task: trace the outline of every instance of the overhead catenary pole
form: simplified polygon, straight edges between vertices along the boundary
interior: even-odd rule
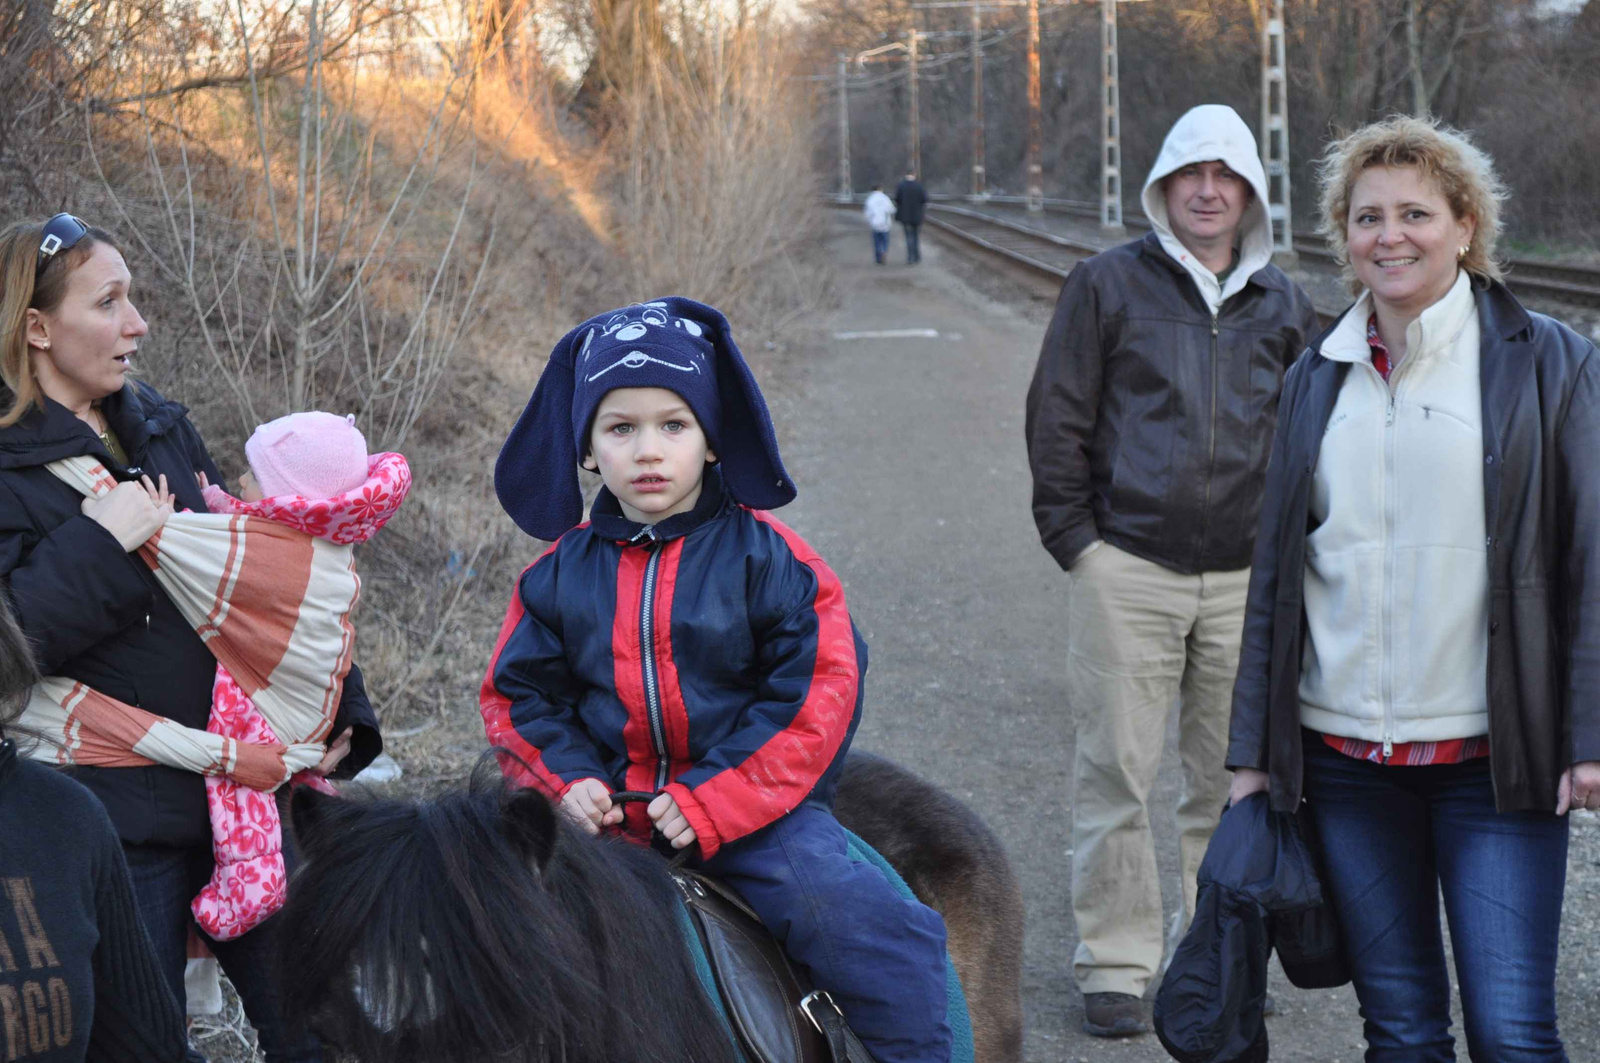
[[[853,197],[853,187],[851,175],[847,65],[848,57],[840,53],[837,62],[839,182],[837,198],[840,203],[849,203]]]
[[[971,7],[973,123],[972,197],[980,200],[987,197],[985,159],[983,93],[983,51],[981,37],[981,7],[975,3]]]
[[[1282,264],[1293,265],[1297,258],[1293,243],[1289,162],[1286,59],[1283,0],[1273,0],[1273,5],[1262,29],[1262,93],[1261,153],[1268,186],[1268,203],[1274,260]]]
[[[1028,24],[1027,47],[1028,73],[1028,136],[1026,166],[1027,170],[1026,204],[1029,211],[1041,211],[1043,207],[1042,162],[1042,128],[1040,74],[1040,40],[1038,0],[1028,0]]]
[[[1102,44],[1102,84],[1101,101],[1102,123],[1101,225],[1105,231],[1123,232],[1120,136],[1119,81],[1116,10],[1118,0],[1101,0]]]
[[[909,33],[909,72],[910,94],[909,143],[910,162],[908,172],[919,181],[921,176],[920,125],[918,52],[919,32],[913,27]]]

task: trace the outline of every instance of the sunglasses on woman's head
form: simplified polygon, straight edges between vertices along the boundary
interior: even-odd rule
[[[36,276],[42,273],[55,254],[72,249],[88,232],[88,225],[75,216],[64,212],[53,216],[45,224],[38,253]]]

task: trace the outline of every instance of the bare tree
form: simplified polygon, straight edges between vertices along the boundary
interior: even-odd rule
[[[641,297],[678,291],[716,300],[736,320],[778,326],[812,306],[816,285],[799,263],[800,249],[812,239],[808,217],[820,179],[810,164],[812,102],[803,95],[784,56],[782,29],[768,10],[745,10],[742,20],[727,17],[714,3],[680,4],[667,31],[682,47],[636,50],[607,151],[627,167],[616,191],[623,227],[618,240],[633,291]]]
[[[397,448],[433,399],[473,313],[497,237],[494,221],[472,234],[474,246],[467,249],[467,223],[479,167],[469,114],[477,71],[504,39],[499,27],[463,26],[458,49],[444,55],[432,100],[387,89],[365,89],[359,62],[336,62],[331,49],[345,50],[361,37],[349,25],[364,9],[308,0],[297,34],[302,54],[290,62],[273,40],[273,77],[260,65],[259,29],[235,0],[243,76],[238,98],[248,132],[232,145],[243,154],[219,167],[202,165],[189,124],[205,113],[185,103],[194,90],[142,92],[127,97],[138,110],[151,189],[159,206],[154,222],[130,210],[102,167],[105,184],[137,240],[187,297],[204,348],[233,395],[240,424],[248,428],[269,414],[326,406],[355,409],[369,432]],[[377,137],[382,108],[362,104],[363,91],[387,91],[386,103],[416,116],[409,158],[394,158],[398,143]],[[441,216],[437,178],[448,165],[459,188],[449,213]],[[222,195],[210,173],[220,169],[231,189]],[[501,20],[516,11],[502,6],[483,18]],[[214,211],[231,203],[234,217],[219,221]]]

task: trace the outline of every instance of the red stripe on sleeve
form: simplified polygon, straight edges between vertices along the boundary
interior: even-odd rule
[[[517,786],[538,788],[554,799],[559,799],[565,789],[562,780],[544,768],[540,751],[518,733],[510,720],[511,702],[494,686],[493,678],[503,651],[512,634],[526,613],[520,594],[520,588],[523,576],[536,565],[552,554],[559,544],[558,540],[521,572],[514,583],[513,592],[495,647],[479,692],[480,710],[489,744],[506,748],[527,764],[527,768],[510,758],[501,758],[501,768],[507,779]]]
[[[816,657],[806,698],[788,727],[774,735],[740,765],[716,775],[693,791],[693,798],[715,822],[718,838],[713,840],[712,852],[705,852],[707,839],[701,838],[703,855],[709,859],[720,842],[742,837],[769,824],[796,808],[834,759],[849,730],[855,708],[860,678],[854,636],[842,586],[834,572],[804,540],[768,512],[751,510],[751,516],[776,530],[799,562],[812,569],[818,584],[813,606],[818,623]]]

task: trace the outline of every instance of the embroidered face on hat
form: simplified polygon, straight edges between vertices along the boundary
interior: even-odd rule
[[[672,314],[663,300],[614,311],[602,323],[585,326],[575,359],[572,422],[575,450],[581,458],[588,450],[588,430],[601,399],[608,391],[628,387],[662,387],[680,394],[694,412],[714,450],[718,444],[722,407],[714,365],[716,351],[701,322]]]
[[[713,307],[680,297],[668,297],[599,314],[570,331],[553,349],[533,395],[505,442],[495,468],[495,486],[502,505],[522,529],[537,538],[554,541],[582,519],[582,496],[577,473],[593,414],[606,392],[622,387],[660,387],[676,392],[689,404],[720,461],[723,483],[736,501],[753,509],[775,509],[793,500],[796,491],[783,466],[767,407],[753,376],[732,338],[727,319]]]

